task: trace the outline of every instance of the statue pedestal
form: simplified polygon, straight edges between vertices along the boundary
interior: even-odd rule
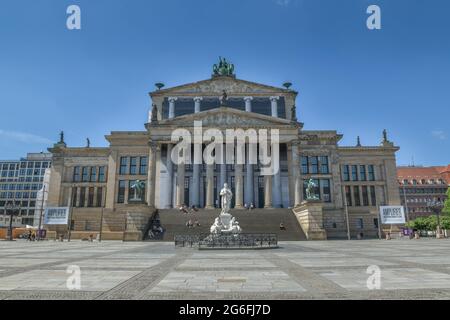
[[[326,240],[327,236],[326,231],[323,226],[323,203],[319,200],[305,200],[297,207],[293,209],[293,211],[298,221],[308,240]]]

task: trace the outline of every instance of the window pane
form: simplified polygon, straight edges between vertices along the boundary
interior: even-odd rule
[[[351,166],[352,170],[352,181],[356,181],[358,180],[357,173],[357,165],[353,165]]]
[[[328,158],[327,156],[321,156],[320,159],[320,163],[321,167],[320,172],[323,174],[327,174],[329,173]]]
[[[361,205],[360,196],[359,187],[357,186],[355,186],[353,187],[354,191],[354,196],[355,206],[359,206]]]
[[[348,181],[350,180],[349,173],[349,167],[348,165],[344,165],[343,168],[343,179],[344,181]]]
[[[89,207],[93,207],[94,203],[94,187],[89,187],[88,196],[88,204],[87,206]]]
[[[330,180],[328,179],[322,179],[321,182],[323,194],[322,192],[322,198],[324,202],[331,202],[331,195],[330,184]]]
[[[369,165],[368,168],[368,172],[369,180],[371,181],[375,181],[374,165],[373,167],[373,165]],[[413,184],[416,184],[416,179],[415,181],[414,179],[415,183]]]
[[[366,169],[365,165],[360,165],[360,180],[362,181],[366,181]]]
[[[84,207],[85,205],[86,188],[85,187],[81,187],[80,190],[80,196],[79,207]]]
[[[369,206],[369,201],[368,190],[367,186],[362,186],[362,192],[363,202],[363,206]]]
[[[137,157],[130,157],[130,174],[132,175],[136,175],[137,173]]]
[[[103,188],[102,187],[98,187],[97,190],[97,201],[96,206],[98,207],[102,207],[103,190]]]
[[[308,158],[307,156],[301,156],[301,171],[303,174],[307,174],[309,173],[309,169]]]
[[[147,161],[148,163],[147,157],[140,157],[140,174],[143,175],[147,175]]]
[[[128,158],[126,157],[121,157],[120,160],[120,167],[119,172],[122,176],[123,175],[127,174],[127,170]]]
[[[105,167],[103,166],[101,167],[99,167],[99,182],[105,182]]]
[[[375,190],[375,186],[370,186],[371,202],[372,206],[376,206],[377,205],[376,196]]]
[[[82,181],[85,182],[89,182],[89,172],[88,167],[83,167],[82,170]]]
[[[118,195],[117,202],[120,203],[124,203],[125,197],[125,182],[124,180],[120,180],[119,183],[118,191]]]
[[[311,173],[313,174],[317,174],[318,172],[318,157],[316,156],[312,156],[311,158],[310,156],[311,168]]]
[[[95,167],[91,167],[91,172],[90,181],[92,182],[96,182],[97,180],[96,181],[97,177],[97,168]]]

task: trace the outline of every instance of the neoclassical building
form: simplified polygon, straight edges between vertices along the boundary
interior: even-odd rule
[[[110,146],[102,148],[91,147],[75,148],[66,146],[63,137],[49,150],[53,156],[49,188],[48,206],[71,206],[73,234],[91,233],[101,228],[108,238],[141,239],[140,233],[154,212],[158,210],[160,214],[184,204],[212,210],[220,204],[218,192],[226,181],[234,193],[233,205],[236,210],[249,205],[267,210],[289,210],[295,215],[308,238],[323,238],[346,237],[348,232],[353,236],[359,233],[374,237],[378,232],[378,205],[400,205],[395,155],[399,148],[389,141],[385,131],[379,146],[340,146],[341,134],[334,130],[324,131],[303,130],[303,123],[296,118],[296,93],[287,83],[281,88],[238,79],[234,76],[234,66],[222,59],[210,79],[169,88],[157,83],[158,89],[150,93],[151,106],[144,130],[136,132],[113,131],[105,137]],[[194,123],[201,123],[203,132],[212,128],[224,133],[226,129],[258,130],[262,129],[279,130],[279,171],[273,175],[261,175],[261,163],[250,164],[248,160],[250,147],[245,146],[245,163],[217,163],[213,164],[173,163],[171,153],[177,142],[172,139],[173,130],[183,128],[195,136]],[[305,202],[305,184],[313,178],[319,200],[309,203]],[[200,146],[203,151],[210,141],[203,141]],[[49,227],[49,229],[63,232],[64,228]]]

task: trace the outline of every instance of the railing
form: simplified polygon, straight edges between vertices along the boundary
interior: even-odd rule
[[[187,235],[175,235],[175,246],[180,247],[197,247],[200,249],[243,249],[250,248],[254,249],[257,248],[278,248],[277,234],[253,234],[245,233],[243,234],[225,234],[215,235],[209,234]]]

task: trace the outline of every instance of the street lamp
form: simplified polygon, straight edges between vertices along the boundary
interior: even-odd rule
[[[437,219],[437,223],[436,238],[441,238],[441,231],[440,218],[440,214],[444,206],[444,204],[442,201],[438,200],[434,200],[427,202],[427,206],[435,213],[436,213]]]
[[[21,208],[20,205],[17,205],[15,199],[14,202],[9,202],[5,205],[6,213],[10,218],[9,229],[8,228],[9,234],[9,241],[13,241],[13,230],[12,226],[13,216],[18,216]]]

